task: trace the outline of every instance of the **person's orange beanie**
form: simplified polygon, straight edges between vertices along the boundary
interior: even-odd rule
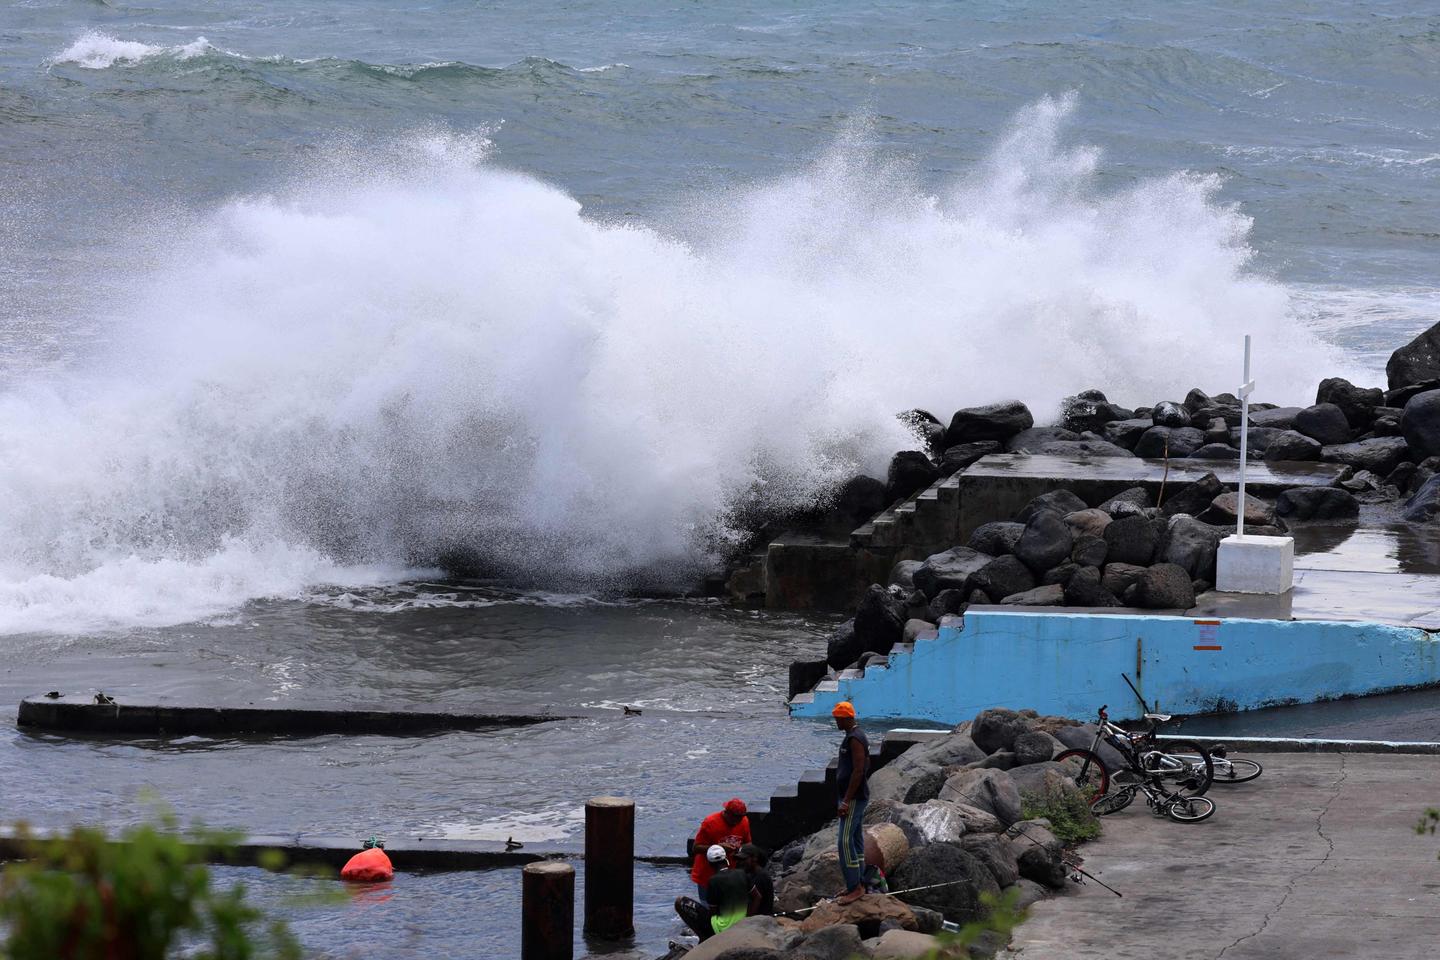
[[[856,718],[856,712],[853,704],[848,701],[841,701],[835,705],[832,711],[832,716],[838,718]]]

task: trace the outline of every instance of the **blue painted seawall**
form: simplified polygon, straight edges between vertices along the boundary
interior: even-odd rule
[[[839,680],[822,682],[812,693],[797,695],[789,706],[794,716],[828,716],[835,702],[850,700],[862,717],[921,719],[954,724],[990,707],[1024,708],[1081,719],[1093,717],[1099,705],[1109,703],[1115,716],[1137,715],[1139,707],[1121,675],[1128,674],[1151,704],[1168,713],[1189,714],[1322,700],[1440,682],[1440,639],[1421,629],[1363,622],[1236,619],[1206,620],[1150,615],[1019,612],[986,609],[968,611],[963,618],[946,618],[935,637],[893,651],[888,666],[871,665],[861,676],[847,670]]]

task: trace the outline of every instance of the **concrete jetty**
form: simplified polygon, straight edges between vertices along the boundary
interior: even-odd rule
[[[1151,815],[1140,802],[1104,820],[1104,835],[1080,848],[1086,870],[1124,894],[1120,899],[1097,885],[1074,886],[1067,895],[1035,904],[1030,919],[1016,930],[1007,956],[1027,960],[1112,960],[1117,957],[1164,957],[1173,960],[1313,960],[1326,958],[1382,957],[1386,960],[1430,960],[1440,933],[1440,835],[1416,836],[1414,828],[1424,810],[1440,801],[1440,757],[1327,752],[1267,755],[1264,774],[1252,783],[1210,789],[1218,811],[1200,824],[1179,824]]]

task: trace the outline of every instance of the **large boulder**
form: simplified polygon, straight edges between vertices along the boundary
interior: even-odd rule
[[[860,956],[868,956],[873,960],[926,960],[926,958],[940,956],[940,951],[944,944],[933,935],[905,929],[888,929],[877,938],[865,941],[869,952]]]
[[[774,951],[782,955],[799,941],[801,933],[771,916],[755,916],[742,919],[723,932],[708,939],[685,954],[685,960],[717,960],[727,954],[739,954],[743,951]]]
[[[1026,591],[1036,586],[1035,578],[1027,566],[1019,559],[1012,555],[1005,555],[992,560],[973,574],[970,582],[972,590],[977,589],[991,598],[1002,598]]]
[[[1172,609],[1185,610],[1194,606],[1195,596],[1191,577],[1185,568],[1172,563],[1160,563],[1147,569],[1134,587],[1135,605],[1148,609]]]
[[[1012,748],[1018,765],[1036,764],[1048,761],[1063,748],[1051,734],[1041,731],[1030,731],[1017,737]]]
[[[787,960],[848,960],[863,955],[863,943],[858,927],[847,923],[825,927],[808,934],[785,954]]]
[[[1406,501],[1403,514],[1405,520],[1413,522],[1427,522],[1435,519],[1440,512],[1440,474],[1436,474],[1427,479],[1412,496]]]
[[[1100,431],[1111,421],[1129,418],[1132,414],[1130,410],[1107,401],[1103,393],[1096,391],[1085,391],[1076,396],[1064,398],[1061,403],[1060,426],[1073,432]]]
[[[1015,824],[1006,832],[1016,850],[1017,863],[1021,876],[1053,889],[1062,889],[1065,885],[1069,870],[1063,859],[1063,845],[1050,830],[1048,820],[1032,820]]]
[[[900,800],[906,798],[911,786],[927,775],[943,772],[947,768],[983,760],[986,754],[968,734],[956,733],[911,747],[894,760],[873,773],[868,780],[872,802],[885,799]]]
[[[1132,514],[1136,512],[1154,506],[1153,501],[1147,490],[1139,485],[1124,490],[1107,500],[1097,508],[1114,517]]]
[[[1064,590],[1064,601],[1066,605],[1080,607],[1112,607],[1121,606],[1118,597],[1102,586],[1102,577],[1100,569],[1094,566],[1086,566],[1077,570],[1066,583]]]
[[[1154,405],[1151,411],[1151,421],[1155,426],[1168,427],[1189,427],[1191,420],[1191,411],[1187,410],[1183,405],[1172,401],[1162,401]]]
[[[1316,461],[1320,459],[1323,447],[1318,441],[1292,430],[1287,430],[1270,440],[1264,452],[1264,461],[1269,462],[1301,462]]]
[[[1092,750],[1097,753],[1109,771],[1113,772],[1126,768],[1127,762],[1119,752],[1102,739],[1097,743],[1096,739],[1097,727],[1093,722],[1063,727],[1055,730],[1054,735],[1066,748]]]
[[[939,471],[941,475],[948,476],[965,469],[983,457],[1003,451],[1003,445],[998,441],[974,441],[974,442],[959,444],[945,448],[940,458]]]
[[[1301,408],[1295,407],[1286,407],[1262,409],[1256,409],[1253,405],[1249,417],[1250,426],[1276,428],[1284,430],[1293,430],[1296,416],[1300,413]]]
[[[955,547],[949,550],[929,556],[912,574],[914,586],[925,594],[927,598],[933,600],[940,591],[947,589],[968,590],[972,576],[991,561],[993,558],[970,547]]]
[[[987,911],[981,901],[981,894],[999,895],[999,885],[985,864],[957,843],[933,843],[916,851],[894,878],[894,885],[901,889],[930,888],[900,895],[905,902],[938,911],[949,921],[960,924],[982,918]]]
[[[939,471],[927,454],[921,451],[898,451],[892,459],[889,468],[887,482],[887,496],[890,501],[906,498],[932,484],[940,476]]]
[[[1075,539],[1070,556],[1071,562],[1079,566],[1102,567],[1108,556],[1108,546],[1103,536],[1083,535]]]
[[[1287,520],[1297,521],[1349,519],[1359,516],[1359,502],[1349,491],[1333,487],[1299,487],[1285,490],[1277,498],[1275,509],[1276,515]]]
[[[1077,538],[1084,535],[1103,537],[1104,530],[1114,518],[1101,508],[1087,508],[1067,514],[1063,520]]]
[[[1239,495],[1235,490],[1220,494],[1213,501],[1207,515],[1213,515],[1218,523],[1232,524],[1236,521],[1239,511]],[[1246,493],[1245,500],[1245,522],[1247,526],[1275,525],[1275,516],[1273,506]]]
[[[888,503],[885,483],[873,477],[861,475],[850,478],[838,491],[831,513],[841,525],[853,527],[861,525],[885,509]]]
[[[1125,449],[1133,450],[1143,435],[1154,426],[1149,417],[1125,419],[1107,423],[1101,432],[1106,440]]]
[[[830,667],[838,670],[846,668],[866,652],[863,642],[856,634],[853,619],[840,624],[831,634],[827,641],[827,653],[826,660]]]
[[[1017,738],[1033,729],[1029,719],[1015,711],[1005,708],[992,708],[983,711],[975,717],[970,726],[969,735],[977,747],[987,755],[1002,750],[1011,750]]]
[[[1392,390],[1431,379],[1440,378],[1440,322],[1417,335],[1412,341],[1393,352],[1386,366],[1388,386]]]
[[[1170,518],[1165,534],[1156,552],[1157,561],[1180,566],[1189,574],[1189,578],[1215,582],[1216,554],[1220,542],[1229,532],[1225,529],[1216,527],[1183,513]]]
[[[1406,402],[1400,423],[1401,431],[1417,461],[1440,454],[1440,390],[1433,390],[1418,394]]]
[[[922,561],[908,560],[901,560],[892,566],[887,582],[889,586],[899,587],[907,591],[916,589],[913,578],[915,573],[922,565]]]
[[[1384,392],[1378,388],[1361,388],[1342,378],[1328,378],[1322,380],[1317,390],[1316,404],[1330,403],[1340,408],[1352,429],[1361,430],[1369,428],[1376,418],[1376,409],[1385,404]]]
[[[1003,836],[996,834],[975,833],[964,836],[960,841],[963,848],[985,864],[999,886],[1003,888],[1015,883],[1019,878],[1019,869],[1013,845]]]
[[[1073,539],[1070,529],[1060,514],[1047,510],[1038,511],[1028,522],[1024,532],[1015,547],[1014,556],[1021,560],[1037,576],[1064,560],[1069,558],[1073,544]]]
[[[1148,566],[1153,559],[1158,537],[1155,526],[1149,518],[1141,515],[1119,516],[1105,529],[1104,538],[1107,544],[1107,557],[1109,562]]]
[[[854,620],[855,635],[865,652],[888,654],[895,644],[901,641],[907,616],[907,605],[904,597],[878,585],[871,585],[859,604]]]
[[[1190,459],[1205,460],[1238,460],[1240,455],[1236,448],[1229,446],[1227,442],[1208,442],[1190,454]]]
[[[940,590],[928,604],[926,614],[928,621],[938,625],[945,616],[962,614],[966,608],[968,592],[949,587],[949,589]]]
[[[1251,426],[1246,434],[1247,438],[1247,456],[1262,458],[1268,452],[1269,444],[1288,431],[1275,428],[1255,427]],[[1241,442],[1241,429],[1237,425],[1229,430],[1229,443],[1238,450]]]
[[[1110,561],[1104,566],[1100,583],[1102,587],[1116,598],[1123,597],[1127,589],[1141,577],[1147,567],[1143,565]]]
[[[1080,439],[1080,434],[1060,427],[1032,427],[1018,433],[1005,442],[1006,452],[1038,454],[1048,444],[1058,442],[1074,442]]]
[[[999,556],[1013,553],[1015,546],[1024,532],[1025,527],[1023,523],[1008,521],[993,521],[982,524],[974,530],[967,544],[973,550],[993,556]]]
[[[1192,427],[1175,427],[1153,426],[1141,436],[1134,449],[1136,456],[1149,459],[1178,458],[1187,457],[1205,444],[1205,435],[1202,431]]]
[[[1160,508],[1163,515],[1170,516],[1183,513],[1197,515],[1208,509],[1214,498],[1224,492],[1224,487],[1213,472],[1209,472],[1201,477],[1181,487],[1167,496]]]
[[[1341,463],[1359,470],[1368,470],[1382,476],[1387,474],[1409,456],[1409,446],[1407,441],[1400,437],[1381,437],[1330,446],[1322,447],[1322,460]]]
[[[1058,606],[1063,604],[1065,599],[1064,588],[1059,584],[1043,584],[1025,591],[1002,598],[1001,605],[1016,606]]]
[[[1064,516],[1087,508],[1087,504],[1077,495],[1066,489],[1057,489],[1038,496],[1029,501],[1015,516],[1015,520],[1025,525],[1040,512],[1049,511]]]
[[[868,931],[872,935],[877,934],[880,924],[888,921],[896,923],[904,930],[913,931],[918,928],[914,913],[901,901],[881,893],[865,895],[847,904],[841,905],[832,900],[823,901],[802,921],[800,929],[804,933],[809,934],[819,930],[841,924],[854,925],[864,936]],[[845,960],[854,955],[845,955]]]
[[[1317,441],[1323,445],[1330,445],[1346,443],[1350,440],[1352,431],[1344,412],[1337,405],[1330,403],[1317,403],[1298,412],[1294,419],[1294,430]]]
[[[1023,449],[1031,455],[1043,455],[1081,459],[1100,458],[1134,458],[1134,454],[1126,449],[1092,435],[1085,435],[1077,440],[1050,440],[1030,444]]]
[[[969,442],[989,440],[1004,441],[1034,425],[1034,419],[1028,408],[1022,402],[1013,401],[971,408],[963,408],[953,414],[945,440],[947,447]]]
[[[989,768],[976,769],[963,769],[953,774],[947,779],[938,799],[968,804],[989,812],[1004,824],[1009,824],[1021,819],[1021,799],[1018,789],[1007,771]]]

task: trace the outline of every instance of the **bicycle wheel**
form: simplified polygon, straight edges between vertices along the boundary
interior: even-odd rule
[[[1098,755],[1087,749],[1069,749],[1055,756],[1055,762],[1065,764],[1067,770],[1074,770],[1070,774],[1077,787],[1091,803],[1107,794],[1109,784],[1109,775],[1103,761]]]
[[[1108,793],[1092,802],[1091,809],[1098,817],[1117,813],[1129,806],[1135,797],[1135,789],[1123,788],[1112,793]]]
[[[1212,758],[1214,776],[1212,782],[1220,784],[1234,784],[1248,782],[1257,778],[1263,772],[1260,764],[1252,760],[1237,758]]]
[[[1173,821],[1190,823],[1202,821],[1211,816],[1215,810],[1215,803],[1207,797],[1201,796],[1192,796],[1188,797],[1178,797],[1167,804],[1164,811]]]
[[[1153,770],[1173,791],[1184,797],[1202,796],[1208,789],[1214,777],[1212,760],[1207,750],[1194,741],[1171,741],[1166,744],[1166,749],[1153,756],[1156,764]]]

